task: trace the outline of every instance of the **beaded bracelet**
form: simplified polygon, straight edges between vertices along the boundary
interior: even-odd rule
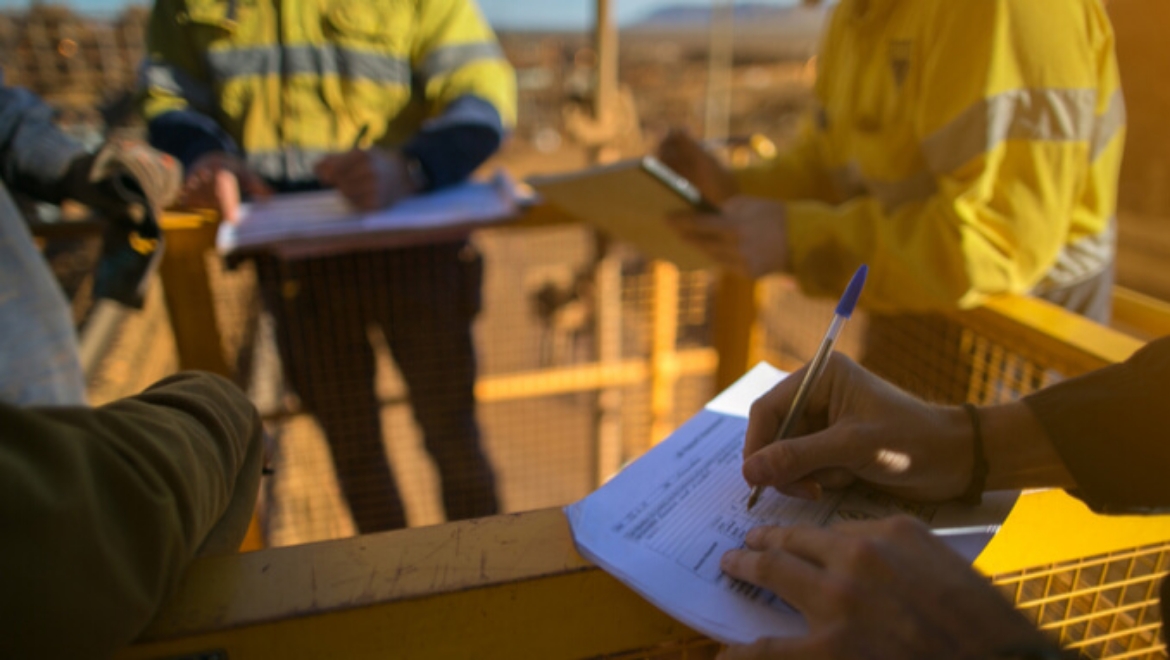
[[[977,407],[973,404],[968,402],[962,406],[970,418],[973,429],[973,464],[971,478],[966,489],[958,498],[959,502],[970,505],[977,505],[981,503],[989,468],[984,450],[982,429]]]

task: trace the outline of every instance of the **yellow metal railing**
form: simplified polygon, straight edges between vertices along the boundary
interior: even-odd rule
[[[137,644],[118,657],[165,658],[201,653],[209,657],[385,657],[454,658],[711,657],[716,645],[667,617],[575,553],[563,514],[557,508],[196,561],[175,597]],[[1063,644],[1092,657],[1164,657],[1155,612],[1157,580],[1169,569],[1170,518],[1100,517],[1061,491],[1026,493],[999,534],[977,562],[1040,626],[1059,636]],[[652,268],[654,283],[670,291],[655,294],[650,355],[482,378],[476,388],[480,399],[496,400],[588,390],[648,381],[654,383],[652,436],[661,437],[671,416],[671,388],[682,374],[713,373],[717,387],[724,386],[762,355],[794,367],[801,359],[800,341],[777,341],[784,334],[758,305],[781,289],[795,300],[800,296],[784,280],[758,284],[725,276],[717,287],[713,347],[677,350],[673,324],[678,313],[677,270],[661,263]],[[955,328],[960,365],[949,376],[961,378],[965,397],[982,400],[1017,396],[1046,383],[1124,360],[1143,342],[1036,300],[1008,296],[942,320]],[[198,333],[175,333],[183,366],[198,366],[216,341],[213,327]],[[190,309],[201,294],[168,303],[174,319],[214,320],[215,315]],[[801,301],[815,308],[801,316],[792,305],[784,311],[798,323],[821,325],[826,318],[815,301]],[[539,208],[520,223],[558,222],[557,213]],[[172,257],[182,258],[183,246],[206,246],[206,235],[188,243],[171,240]],[[1149,305],[1143,312],[1147,328],[1167,321]],[[207,232],[202,222],[167,231]],[[206,267],[203,258],[184,261],[184,269]],[[202,349],[183,348],[186,341],[205,344]],[[172,299],[178,289],[167,283]]]

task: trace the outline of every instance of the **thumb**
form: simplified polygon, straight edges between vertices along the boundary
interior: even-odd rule
[[[265,198],[270,196],[274,193],[271,188],[265,181],[252,171],[248,170],[244,170],[237,173],[237,178],[241,189],[248,195]]]
[[[230,223],[239,222],[240,188],[237,176],[227,170],[221,170],[214,173],[214,187],[216,203],[224,220]]]
[[[839,427],[831,427],[817,433],[776,442],[760,449],[746,459],[743,468],[743,476],[748,483],[754,486],[771,486],[779,490],[819,471],[832,470],[834,485],[842,481],[840,469],[851,472],[865,460],[865,450],[855,442],[849,440]]]

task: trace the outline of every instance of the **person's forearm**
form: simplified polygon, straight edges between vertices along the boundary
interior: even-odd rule
[[[177,158],[188,171],[199,158],[208,153],[219,151],[231,154],[239,154],[238,147],[229,135],[211,118],[191,110],[169,111],[148,122],[149,141],[152,146]]]
[[[465,179],[498,149],[503,139],[505,130],[499,114],[491,105],[476,97],[463,97],[450,105],[444,115],[430,122],[403,147],[402,151],[409,156],[417,158],[424,170],[427,180],[426,189],[437,189],[457,183]]]
[[[984,453],[989,466],[985,490],[1037,488],[1046,487],[1072,488],[1076,485],[1044,429],[1030,409],[1022,401],[1013,403],[981,407],[978,412],[980,417]]]
[[[66,180],[70,165],[75,159],[86,154],[84,147],[58,129],[52,119],[52,109],[33,94],[21,88],[0,87],[0,175],[7,184],[42,201],[56,203],[66,195]]]

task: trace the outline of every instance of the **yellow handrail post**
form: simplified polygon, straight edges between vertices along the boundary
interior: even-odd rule
[[[653,332],[651,352],[651,410],[652,418],[650,444],[655,444],[669,435],[673,430],[674,391],[678,375],[677,341],[679,276],[677,266],[667,261],[654,261],[653,266],[654,285],[653,302]]]
[[[216,224],[210,215],[199,213],[166,213],[162,223],[167,246],[159,270],[165,294],[165,299],[175,338],[181,370],[194,369],[212,372],[230,378],[232,372],[223,354],[220,331],[216,321],[213,294],[210,287],[206,261],[207,253],[215,244]]]
[[[714,386],[715,391],[721,391],[733,383],[751,367],[758,354],[758,311],[757,294],[759,286],[757,281],[732,273],[724,272],[720,274],[715,303],[712,343],[719,357]]]

